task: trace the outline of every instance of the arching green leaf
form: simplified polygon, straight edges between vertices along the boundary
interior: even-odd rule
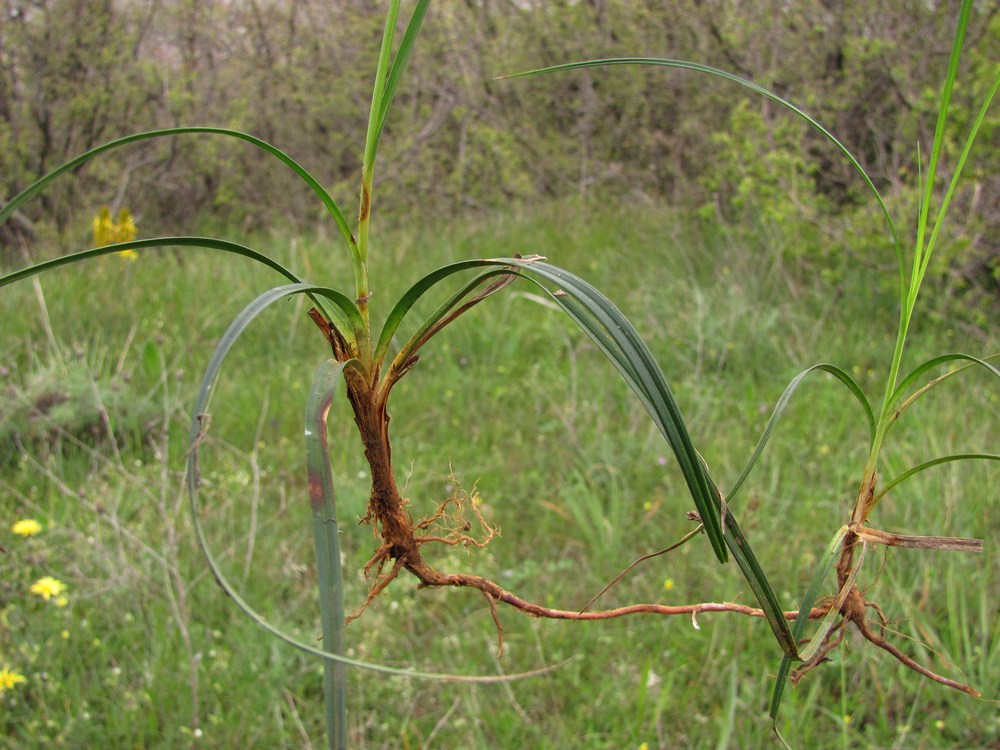
[[[215,238],[178,236],[136,240],[99,247],[65,255],[18,270],[0,278],[1,287],[62,266],[128,250],[137,251],[167,247],[189,247],[218,250],[249,258],[277,271],[291,281],[302,284],[302,280],[294,273],[273,259],[248,247],[232,242]],[[356,346],[358,332],[361,321],[353,301],[338,292],[321,287],[310,286],[309,296],[326,298],[334,302],[334,307],[319,303],[333,323],[352,346]],[[366,337],[362,336],[360,340],[364,341]]]
[[[816,371],[826,372],[833,375],[848,388],[862,406],[868,421],[870,440],[874,439],[876,424],[875,419],[870,403],[860,387],[847,372],[834,365],[826,363],[820,363],[810,367],[796,375],[787,385],[776,404],[751,457],[740,476],[730,489],[727,498],[731,502],[746,480],[758,461],[772,433],[798,387],[807,376]]]
[[[630,57],[591,60],[558,65],[498,77],[498,79],[515,78],[547,73],[587,68],[627,65],[648,65],[687,70],[714,76],[746,88],[786,108],[805,121],[840,150],[863,180],[880,207],[892,238],[899,272],[899,288],[902,293],[906,288],[905,264],[902,248],[893,220],[881,195],[868,175],[857,159],[843,143],[817,121],[797,106],[758,84],[725,71],[705,65],[688,61],[662,58]]]
[[[193,524],[198,543],[218,584],[240,609],[257,625],[286,643],[302,651],[337,663],[387,674],[434,680],[485,683],[506,682],[551,671],[555,667],[508,675],[469,676],[423,672],[364,662],[337,654],[296,639],[275,626],[253,608],[239,593],[225,575],[211,549],[201,520],[202,514],[198,492],[200,480],[199,459],[199,448],[207,429],[208,416],[207,411],[215,384],[227,354],[248,326],[270,305],[293,294],[305,294],[318,288],[305,284],[293,284],[269,290],[254,300],[236,317],[219,342],[207,366],[195,402],[189,437],[188,465],[186,478]],[[354,361],[344,363],[345,367],[357,366]]]
[[[330,195],[311,174],[283,151],[260,139],[242,132],[223,128],[205,127],[180,127],[155,130],[134,134],[111,141],[88,151],[66,162],[28,187],[0,209],[0,225],[23,204],[64,173],[74,170],[100,154],[133,143],[150,139],[190,134],[211,134],[243,140],[273,155],[294,171],[320,199],[336,222],[353,257],[357,252],[357,246],[344,215]]]
[[[945,463],[966,460],[983,460],[1000,461],[1000,455],[985,453],[963,453],[944,456],[929,460],[912,467],[884,484],[876,496],[876,500],[880,499],[900,483],[926,470]]]
[[[950,353],[929,359],[917,367],[903,379],[893,392],[889,400],[890,406],[897,409],[897,413],[906,407],[895,407],[906,391],[910,387],[924,374],[930,370],[943,364],[956,361],[965,361],[969,363],[939,377],[921,389],[907,400],[907,405],[931,386],[975,364],[981,366],[1000,379],[1000,370],[988,361],[1000,356],[996,355],[980,359],[973,356],[961,353]]]

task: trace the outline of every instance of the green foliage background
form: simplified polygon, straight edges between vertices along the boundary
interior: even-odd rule
[[[884,229],[845,162],[801,123],[767,102],[749,99],[724,82],[654,69],[591,70],[519,81],[493,80],[497,75],[580,59],[626,55],[684,58],[713,65],[753,79],[803,107],[846,143],[889,199],[914,207],[918,192],[917,144],[929,144],[957,3],[826,1],[741,3],[724,0],[541,2],[483,0],[434,4],[388,126],[377,200],[395,207],[392,218],[376,210],[377,221],[408,221],[418,206],[442,216],[579,193],[615,194],[629,201],[668,200],[732,231],[772,232],[798,246],[797,259],[867,258],[884,240]],[[183,124],[226,126],[252,133],[285,149],[349,204],[357,186],[370,81],[383,16],[380,3],[264,0],[235,4],[212,0],[163,4],[113,3],[109,0],[0,0],[0,195],[10,196],[64,160],[105,140],[143,129]],[[86,221],[102,204],[129,205],[148,235],[211,223],[255,229],[267,227],[310,228],[320,219],[314,204],[286,170],[259,158],[256,150],[202,136],[134,147],[115,159],[102,159],[55,186],[26,209],[27,217],[77,247],[84,242]],[[952,270],[952,289],[996,292],[1000,243],[1000,151],[976,148],[939,264]],[[1000,14],[990,2],[976,8],[953,119],[954,145],[978,105],[1000,51]],[[995,143],[999,117],[995,108],[984,125],[980,143]],[[837,213],[844,219],[835,229],[823,220]]]

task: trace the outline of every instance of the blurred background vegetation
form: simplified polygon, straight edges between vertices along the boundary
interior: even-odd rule
[[[806,109],[851,148],[891,203],[915,212],[918,192],[917,144],[930,144],[937,96],[947,61],[958,2],[815,0],[799,2],[712,0],[609,2],[605,1],[459,0],[434,6],[390,122],[375,201],[394,206],[391,222],[408,222],[416,212],[446,216],[583,193],[640,202],[668,201],[730,231],[764,231],[799,249],[797,261],[848,259],[855,266],[884,256],[884,226],[844,159],[802,123],[775,105],[703,76],[643,68],[591,70],[518,81],[493,80],[499,75],[572,60],[629,55],[683,58],[714,65],[754,80]],[[133,0],[0,0],[0,195],[10,196],[70,157],[114,137],[146,129],[193,124],[236,128],[270,141],[304,164],[348,207],[356,193],[371,82],[385,8],[373,0],[184,0],[173,3]],[[148,143],[94,163],[45,192],[19,216],[21,229],[79,246],[86,244],[89,220],[103,204],[133,209],[146,236],[223,226],[308,231],[323,220],[319,206],[287,170],[245,144],[198,136]],[[1000,113],[993,107],[952,215],[946,249],[935,258],[952,292],[977,307],[1000,292],[1000,151],[995,147]],[[959,143],[991,77],[985,74],[1000,56],[1000,11],[989,2],[975,9],[948,143]]]

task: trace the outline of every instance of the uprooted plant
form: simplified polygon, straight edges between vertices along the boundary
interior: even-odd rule
[[[980,366],[999,378],[1000,372],[988,359],[953,353],[932,358],[901,377],[903,353],[918,294],[964,164],[1000,80],[998,73],[973,124],[941,197],[937,186],[944,131],[972,2],[962,4],[929,160],[923,175],[924,192],[909,257],[884,202],[866,172],[839,141],[800,109],[751,82],[695,63],[645,58],[598,60],[532,71],[539,74],[594,66],[643,64],[683,69],[726,79],[788,108],[837,146],[858,172],[883,213],[898,266],[899,328],[881,402],[876,408],[846,370],[832,364],[819,363],[797,375],[785,389],[743,473],[723,492],[692,443],[681,412],[655,358],[623,313],[593,285],[535,255],[461,261],[439,268],[420,279],[394,304],[377,336],[370,323],[369,245],[375,161],[387,116],[430,1],[418,0],[398,46],[393,44],[401,3],[390,1],[378,63],[361,172],[360,210],[354,230],[333,198],[305,169],[279,149],[246,133],[212,127],[183,127],[140,133],[99,146],[62,166],[17,195],[0,212],[0,222],[56,178],[104,152],[147,139],[197,134],[242,139],[283,162],[309,186],[334,219],[353,266],[354,286],[351,294],[306,282],[268,256],[227,240],[191,236],[133,240],[63,256],[0,278],[2,286],[55,267],[109,253],[167,246],[206,248],[248,257],[282,274],[289,283],[261,294],[234,320],[211,358],[194,408],[189,451],[189,485],[194,524],[211,569],[222,588],[263,627],[301,649],[326,659],[327,718],[331,748],[346,745],[343,669],[348,665],[429,678],[476,679],[401,671],[344,658],[341,630],[406,570],[424,587],[452,587],[478,590],[493,616],[502,653],[501,604],[535,617],[598,620],[639,613],[682,614],[723,611],[766,618],[784,655],[771,703],[772,718],[777,714],[784,685],[794,663],[801,664],[792,679],[799,679],[836,648],[851,625],[868,640],[929,679],[976,696],[976,689],[930,671],[885,637],[885,618],[877,602],[866,600],[856,582],[867,551],[874,545],[979,552],[983,542],[968,539],[904,536],[872,528],[868,523],[880,500],[907,478],[945,462],[972,459],[1000,460],[1000,454],[984,453],[938,456],[885,481],[879,474],[883,446],[901,416],[917,398],[967,367]],[[425,519],[414,519],[397,485],[392,459],[388,404],[393,389],[417,364],[422,351],[443,328],[518,280],[533,284],[587,334],[627,382],[673,450],[696,508],[689,515],[699,526],[658,555],[704,535],[720,564],[732,556],[752,589],[759,607],[730,603],[671,605],[644,603],[608,610],[569,611],[530,603],[483,576],[437,569],[424,553],[431,544],[485,546],[495,532],[479,511],[475,494],[456,494]],[[308,486],[313,512],[324,641],[322,649],[291,639],[252,610],[225,577],[207,545],[199,518],[199,447],[209,427],[209,401],[228,350],[263,310],[290,295],[307,295],[314,304],[309,313],[333,355],[317,372],[306,410]],[[784,612],[737,521],[734,501],[762,453],[790,399],[808,374],[827,372],[848,389],[868,423],[870,443],[850,521],[835,532],[797,611]],[[363,571],[371,581],[368,597],[345,618],[336,513],[328,451],[326,418],[337,387],[342,380],[370,471],[371,488],[364,520],[373,530],[378,544]],[[392,353],[402,323],[425,293],[457,280],[457,289]],[[961,366],[928,381],[935,368],[957,364]],[[804,646],[809,619],[822,621]],[[836,573],[836,587],[828,591],[830,573]]]

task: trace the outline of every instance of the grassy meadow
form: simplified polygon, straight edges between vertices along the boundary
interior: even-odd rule
[[[0,301],[0,664],[27,679],[0,695],[0,748],[317,748],[324,745],[321,663],[278,642],[246,620],[213,582],[193,539],[183,478],[190,405],[214,344],[245,303],[282,279],[247,260],[209,251],[147,251],[134,261],[111,256],[4,289]],[[425,557],[441,570],[482,574],[529,600],[566,609],[580,608],[635,557],[666,547],[691,529],[690,502],[668,448],[613,368],[573,325],[519,282],[462,318],[431,343],[390,400],[396,471],[415,518],[427,515],[457,487],[482,496],[484,514],[503,532],[485,550],[424,547]],[[702,453],[724,490],[739,474],[787,381],[809,365],[826,360],[850,371],[875,402],[880,399],[897,323],[892,256],[844,258],[836,268],[801,265],[780,233],[708,231],[660,206],[622,207],[568,201],[454,222],[374,229],[372,257],[375,318],[421,274],[454,259],[539,253],[596,283],[631,317],[660,360]],[[483,596],[463,590],[420,590],[403,575],[345,632],[351,657],[441,673],[498,674],[562,665],[540,676],[493,685],[432,682],[351,670],[348,707],[353,748],[754,748],[775,746],[766,703],[781,656],[764,620],[729,614],[668,618],[647,615],[598,623],[543,621],[501,609],[506,649],[498,660],[496,631]],[[215,399],[202,461],[204,521],[228,573],[269,621],[308,641],[320,631],[302,436],[305,401],[313,374],[328,353],[301,297],[271,308],[233,350]],[[1000,683],[1000,517],[993,513],[1000,472],[994,463],[943,465],[899,485],[871,519],[878,529],[984,538],[983,555],[900,549],[870,555],[860,576],[868,597],[883,606],[894,643],[933,669],[971,684],[993,701]],[[820,375],[801,387],[734,510],[780,597],[794,610],[831,535],[849,516],[867,451],[866,418],[840,383]],[[996,705],[935,685],[850,634],[841,649],[787,693],[781,716],[782,733],[799,748],[998,748],[1000,720]],[[906,414],[888,441],[886,478],[936,454],[996,450],[1000,393],[985,373],[971,371],[934,389]],[[719,567],[703,537],[638,567],[594,606],[712,601],[755,602],[735,564]],[[368,587],[360,571],[377,545],[370,529],[355,524],[367,501],[366,467],[346,401],[336,400],[329,422],[350,611],[361,605]],[[929,281],[904,365],[955,350],[980,356],[1000,351],[1000,335],[948,312]],[[312,281],[350,290],[350,267],[334,239],[273,234],[245,240]],[[28,592],[45,575],[66,583],[64,607]],[[21,538],[10,527],[24,517],[41,522],[42,533]],[[41,420],[31,410],[71,393]]]

